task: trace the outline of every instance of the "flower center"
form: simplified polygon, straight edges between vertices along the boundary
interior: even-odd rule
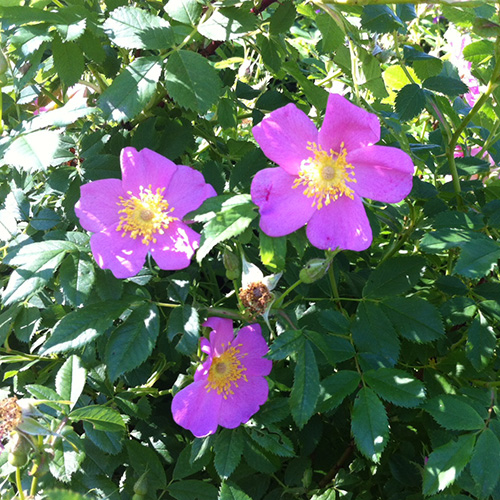
[[[178,219],[169,215],[175,208],[170,208],[167,201],[163,196],[163,192],[165,188],[158,188],[153,193],[151,185],[147,188],[140,187],[140,193],[138,197],[128,191],[129,198],[120,197],[119,206],[124,207],[118,212],[120,215],[120,221],[116,230],[122,232],[122,237],[128,233],[131,238],[136,239],[138,236],[142,238],[142,243],[148,246],[151,242],[156,243],[155,234],[164,234],[164,230],[169,227],[169,223]]]
[[[0,450],[1,448],[1,443],[12,431],[18,427],[22,420],[22,411],[20,407],[17,403],[17,397],[11,397],[0,401]]]
[[[237,381],[243,377],[244,381],[249,381],[243,372],[247,370],[242,364],[240,358],[240,352],[238,348],[242,345],[234,347],[230,347],[218,357],[213,358],[209,371],[207,384],[205,387],[207,391],[216,390],[218,394],[222,394],[225,400],[229,394],[234,394],[231,386],[238,387]]]
[[[253,282],[244,289],[240,288],[239,296],[243,306],[249,310],[252,315],[258,315],[264,313],[269,303],[273,298],[267,286],[261,282]]]
[[[354,198],[354,190],[347,186],[347,183],[356,183],[354,176],[354,167],[346,161],[347,152],[342,142],[340,154],[332,150],[328,153],[315,143],[308,143],[308,149],[313,152],[313,156],[302,162],[298,177],[293,184],[294,189],[302,185],[306,187],[303,193],[308,197],[314,198],[312,206],[317,205],[318,210],[336,200],[344,195],[352,199]]]

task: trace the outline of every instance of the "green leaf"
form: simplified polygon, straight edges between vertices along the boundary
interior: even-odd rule
[[[305,331],[305,335],[323,354],[329,363],[335,366],[336,364],[354,357],[355,353],[354,347],[350,341],[344,338],[332,335],[310,331]]]
[[[80,307],[85,303],[89,296],[95,281],[95,271],[94,260],[86,253],[80,252],[78,253],[72,253],[65,258],[60,267],[59,278],[61,290],[68,302],[75,307]]]
[[[494,52],[494,45],[492,41],[486,40],[481,40],[479,41],[473,42],[465,46],[463,50],[463,55],[464,59],[471,62],[479,65],[485,63],[490,60],[493,56]]]
[[[51,126],[62,127],[72,124],[80,118],[84,117],[96,112],[96,108],[87,106],[85,102],[79,99],[75,99],[69,98],[67,103],[63,106],[52,110],[41,113],[33,117],[30,121],[30,126],[31,130],[36,130]]]
[[[299,349],[297,355],[297,361],[294,373],[294,381],[289,400],[292,416],[298,427],[301,428],[309,421],[315,410],[316,404],[319,394],[319,373],[313,349],[310,342],[302,338],[302,344]]]
[[[425,107],[426,101],[425,91],[417,84],[412,83],[403,87],[398,93],[395,99],[395,109],[402,121],[408,121],[420,114]]]
[[[135,118],[138,114],[144,110],[156,91],[156,86],[161,74],[161,68],[160,59],[152,56],[136,58],[132,63],[128,65],[122,73],[115,78],[113,82],[101,95],[98,101],[98,105],[103,111],[105,119],[112,119],[119,122]]]
[[[260,257],[263,264],[272,271],[275,272],[282,271],[285,267],[287,245],[287,241],[286,237],[273,238],[268,236],[261,231],[259,235],[259,244]]]
[[[277,35],[281,33],[286,33],[291,28],[295,21],[296,16],[296,12],[294,4],[292,1],[286,1],[280,4],[276,10],[270,18],[270,23],[269,30],[271,35]]]
[[[56,36],[53,40],[52,45],[52,49],[55,69],[65,87],[68,88],[78,82],[82,75],[85,68],[85,61],[80,47],[74,42],[69,41],[65,42],[61,41],[60,37]]]
[[[91,423],[95,429],[103,431],[118,432],[125,430],[125,423],[121,415],[115,410],[106,406],[92,405],[94,406],[81,407],[71,412],[68,417],[71,421],[82,421]]]
[[[221,486],[219,494],[218,500],[253,500],[249,496],[240,489],[237,485],[224,482]]]
[[[479,498],[489,498],[499,480],[500,476],[500,443],[495,433],[487,427],[478,437],[470,464],[470,470],[473,478],[479,490]]]
[[[200,323],[199,322],[199,317],[196,308],[189,305],[184,305],[173,310],[170,314],[167,326],[167,333],[169,341],[172,341],[176,335],[181,334],[181,338],[175,347],[180,352],[185,355],[193,355],[196,351],[198,347]]]
[[[468,333],[466,349],[466,356],[477,371],[484,369],[489,363],[493,357],[496,345],[496,336],[493,328],[480,312],[479,317],[475,318],[468,329]]]
[[[318,410],[322,412],[327,412],[339,406],[345,398],[354,392],[358,387],[361,381],[360,375],[357,372],[348,370],[342,370],[322,380],[321,385],[324,391],[321,395],[321,401]]]
[[[83,446],[80,437],[71,429],[64,429],[63,432],[64,439],[57,439],[53,445],[54,453],[49,463],[49,469],[52,475],[58,480],[66,483],[70,481],[73,474],[79,470],[86,454],[81,450]]]
[[[469,242],[481,241],[488,241],[488,239],[485,235],[463,228],[443,228],[425,234],[420,243],[421,249],[425,252],[435,254],[451,248],[462,247]]]
[[[379,368],[381,369],[368,371],[364,373],[364,379],[367,385],[371,387],[381,398],[396,405],[404,407],[415,407],[420,405],[425,398],[425,388],[423,384],[413,376],[402,370],[391,368]]]
[[[231,7],[217,9],[209,18],[198,25],[198,32],[205,37],[212,40],[221,41],[225,41],[234,40],[241,37],[250,31],[254,30],[256,21],[254,15],[247,11]]]
[[[207,60],[199,54],[191,51],[183,50],[173,52],[169,57],[165,70],[165,83],[168,93],[176,103],[183,107],[197,112],[201,115],[205,114],[212,105],[216,104],[221,92],[221,81],[217,73]]]
[[[62,399],[60,395],[54,390],[48,387],[36,384],[29,384],[24,387],[32,396],[39,400],[45,400],[44,404],[56,410],[64,413],[67,409],[66,405],[59,403]]]
[[[167,491],[171,496],[178,500],[217,500],[218,496],[217,489],[212,484],[197,480],[188,479],[173,483],[168,486]]]
[[[280,457],[294,457],[295,455],[292,442],[282,434],[277,434],[277,430],[271,433],[263,429],[251,428],[248,432],[252,439],[263,448]]]
[[[202,12],[202,5],[195,0],[169,0],[165,6],[164,9],[171,18],[184,24],[195,26],[199,19]]]
[[[203,228],[200,245],[196,255],[196,258],[199,264],[213,247],[219,243],[240,234],[249,226],[251,222],[258,214],[255,210],[255,206],[251,200],[250,195],[238,195],[222,201],[218,211]],[[214,199],[213,203],[217,203]]]
[[[498,242],[486,239],[482,240],[473,241],[464,245],[461,250],[459,258],[453,271],[454,274],[459,274],[466,277],[475,279],[480,278],[488,274],[497,263],[500,256],[500,246]]]
[[[109,338],[104,355],[104,359],[109,375],[110,381],[113,382],[121,375],[135,369],[145,361],[154,349],[159,332],[159,313],[157,308],[154,304],[146,303],[134,309],[128,318],[120,325],[113,332]]]
[[[214,447],[215,458],[214,459],[214,465],[221,479],[227,479],[233,472],[239,463],[243,452],[244,439],[240,429],[222,429],[215,440]]]
[[[431,495],[446,488],[456,480],[469,461],[471,457],[475,441],[475,434],[467,434],[461,436],[455,441],[451,441],[433,451],[430,455],[424,469],[423,484],[423,491],[424,495]]]
[[[434,76],[427,79],[423,81],[423,87],[446,95],[452,97],[468,93],[469,89],[461,80],[447,76]]]
[[[70,242],[62,240],[47,241],[29,244],[22,247],[16,255],[9,260],[5,259],[3,262],[13,266],[19,266],[11,275],[8,284],[2,294],[2,298],[4,305],[9,305],[24,299],[37,292],[51,279],[55,271],[59,266],[67,252],[73,251],[77,249],[76,245]]]
[[[388,33],[403,27],[404,25],[397,15],[386,5],[365,5],[363,8],[363,12],[361,17],[362,27],[372,32],[383,33]]]
[[[326,13],[321,13],[316,18],[316,23],[322,35],[322,48],[323,52],[334,52],[339,46],[343,44],[345,37],[345,35],[335,21]]]
[[[50,209],[44,208],[33,217],[30,222],[31,227],[35,229],[44,231],[50,229],[59,223],[61,219],[57,213]]]
[[[301,330],[287,330],[282,332],[271,345],[269,352],[266,356],[268,359],[275,360],[282,360],[294,354],[303,347],[303,334]]]
[[[112,325],[114,320],[118,318],[128,307],[128,303],[117,301],[109,301],[104,304],[99,303],[90,305],[71,312],[62,318],[55,326],[51,335],[39,351],[45,355],[76,349],[89,343],[106,332]]]
[[[25,172],[32,173],[45,170],[51,166],[56,166],[64,162],[73,159],[73,154],[65,148],[59,132],[51,130],[41,130],[17,136],[9,146],[6,151],[3,159],[3,163],[19,168]]]
[[[353,406],[351,427],[355,442],[358,448],[366,457],[375,462],[379,462],[381,455],[387,444],[389,436],[389,424],[384,406],[373,390],[367,387],[363,387],[359,392]]]
[[[79,398],[82,393],[86,383],[87,371],[81,364],[80,358],[76,355],[72,355],[64,363],[57,373],[55,383],[56,389],[62,400],[69,401],[71,402],[70,409],[74,407]]]
[[[432,398],[425,404],[424,409],[433,416],[437,423],[449,430],[479,430],[484,428],[485,424],[483,419],[475,409],[470,405],[466,401],[463,397],[446,394]]]
[[[169,23],[160,17],[156,16],[145,10],[136,7],[122,6],[112,11],[108,19],[104,22],[103,27],[109,37],[114,43],[120,47],[128,49],[134,49],[165,50],[172,46],[174,42],[174,36]]]
[[[410,297],[396,297],[388,299],[381,303],[381,308],[388,318],[397,332],[403,337],[413,342],[422,343],[430,342],[444,336],[445,332],[441,316],[438,310],[435,306],[423,299],[415,296]]]
[[[398,360],[400,348],[400,344],[398,336],[391,323],[379,305],[373,302],[362,302],[358,307],[356,318],[352,328],[353,340],[359,352],[363,353],[367,353],[376,360],[378,365],[389,366],[394,366]]]
[[[90,423],[83,421],[83,427],[85,431],[86,438],[90,439],[98,448],[109,454],[115,455],[121,451],[123,447],[123,440],[124,432],[113,432],[98,430],[93,427]]]
[[[383,262],[372,272],[363,290],[363,296],[367,298],[381,298],[405,293],[416,285],[425,266],[425,259],[419,256],[399,256]]]
[[[128,439],[126,443],[128,458],[128,462],[136,472],[138,475],[142,475],[145,471],[148,471],[147,480],[148,478],[148,488],[151,492],[157,489],[165,489],[167,484],[164,465],[160,459],[157,451],[146,445],[136,440]]]

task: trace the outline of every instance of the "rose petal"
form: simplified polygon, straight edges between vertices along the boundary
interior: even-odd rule
[[[172,215],[180,219],[187,213],[200,207],[207,198],[217,195],[213,187],[205,182],[203,175],[199,172],[187,166],[182,165],[178,165],[176,173],[172,177],[164,195],[170,207],[174,208]]]
[[[233,323],[231,319],[215,317],[210,317],[201,325],[212,329],[210,336],[210,342],[215,355],[215,356],[219,356],[227,349],[227,345],[234,340]]]
[[[289,234],[304,226],[316,210],[312,205],[312,200],[303,195],[304,187],[292,188],[293,182],[298,177],[287,174],[282,168],[270,168],[259,171],[255,176],[251,186],[252,201],[260,208],[260,228],[269,236],[277,237]]]
[[[253,135],[266,156],[292,175],[297,175],[300,169],[301,162],[311,156],[311,152],[308,148],[308,143],[317,142],[318,133],[316,127],[303,111],[299,110],[294,104],[289,104],[272,112],[253,128]]]
[[[81,196],[75,207],[75,212],[80,221],[80,223],[85,230],[93,232],[99,232],[112,225],[116,224],[119,220],[119,197],[124,195],[125,193],[122,187],[122,182],[118,179],[102,179],[81,186]]]
[[[114,276],[121,279],[128,278],[136,275],[143,267],[148,250],[148,247],[142,243],[140,238],[133,239],[128,236],[122,237],[122,233],[116,231],[116,225],[102,232],[93,234],[90,240],[91,249],[95,259],[101,269],[110,269]]]
[[[370,225],[364,207],[360,198],[354,195],[354,200],[344,196],[317,211],[311,218],[307,226],[307,237],[316,248],[334,250],[338,247],[343,250],[351,250],[360,251],[364,250],[370,246],[372,241],[372,234]]]
[[[219,416],[219,424],[224,427],[229,428],[236,428],[241,424],[247,422],[260,408],[267,400],[269,391],[268,383],[264,377],[249,377],[247,382],[242,380],[238,381],[238,387],[233,388],[234,394],[227,395],[227,399],[222,399]]]
[[[240,352],[246,354],[245,361],[249,358],[259,358],[268,353],[268,346],[262,334],[260,325],[256,324],[251,325],[248,325],[240,329],[233,343],[236,347],[238,344]]]
[[[133,195],[138,196],[140,192],[140,187],[147,188],[151,185],[151,190],[155,193],[157,189],[165,188],[168,186],[173,175],[177,171],[177,166],[171,161],[165,157],[149,149],[145,148],[139,151],[131,147],[127,147],[122,150],[120,158],[123,182],[123,188],[125,192],[132,192]]]
[[[217,429],[220,410],[223,397],[214,391],[207,392],[204,381],[198,381],[191,384],[180,391],[174,397],[172,403],[172,412],[174,420],[177,424],[191,431],[197,437],[203,437],[215,433]]]
[[[200,235],[183,223],[184,222],[175,221],[170,223],[164,234],[156,234],[156,243],[151,243],[150,248],[150,252],[160,269],[169,270],[176,270],[183,269],[189,266],[195,251],[199,246]]]
[[[324,120],[318,136],[319,142],[322,148],[326,151],[332,150],[336,152],[340,152],[342,142],[348,152],[366,146],[376,143],[380,140],[380,124],[377,116],[353,104],[343,97],[337,94],[330,94],[328,101]]]
[[[409,155],[397,148],[381,146],[370,146],[347,153],[346,161],[354,166],[354,175],[357,183],[351,186],[359,196],[387,203],[399,202],[409,194],[412,188],[414,166]]]

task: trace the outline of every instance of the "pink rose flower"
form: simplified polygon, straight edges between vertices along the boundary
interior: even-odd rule
[[[262,358],[268,351],[268,347],[261,333],[261,327],[257,324],[249,325],[241,329],[234,339],[232,320],[212,317],[208,319],[203,326],[211,327],[210,342],[205,338],[201,338],[201,350],[209,356],[195,373],[193,383],[184,388],[175,395],[172,402],[172,411],[175,422],[190,431],[197,437],[204,437],[216,432],[218,425],[228,428],[235,428],[249,420],[268,399],[268,383],[264,377],[270,373],[272,366],[271,360]]]
[[[81,186],[81,197],[74,208],[83,228],[94,233],[90,239],[91,250],[99,266],[104,269],[110,269],[116,278],[128,278],[136,275],[143,267],[147,254],[151,254],[159,267],[166,270],[176,270],[186,268],[199,245],[200,235],[187,226],[182,220],[187,213],[198,208],[207,198],[217,195],[213,187],[205,182],[201,173],[187,166],[176,165],[168,159],[146,148],[140,151],[127,147],[122,150],[121,159],[122,180],[116,179],[97,180]]]
[[[321,249],[339,249],[360,251],[369,247],[372,241],[372,233],[362,201],[363,197],[387,203],[399,202],[411,192],[414,167],[409,155],[397,148],[373,145],[380,140],[380,124],[377,116],[354,105],[340,95],[330,94],[322,127],[319,131],[307,116],[292,103],[272,112],[253,128],[254,137],[267,157],[280,166],[261,170],[254,177],[251,188],[252,201],[260,208],[260,227],[268,236],[277,237],[289,234],[307,224],[307,236],[311,244]]]

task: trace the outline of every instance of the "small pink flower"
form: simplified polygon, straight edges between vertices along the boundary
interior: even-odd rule
[[[181,219],[189,212],[198,208],[207,198],[217,195],[213,187],[205,182],[201,173],[187,166],[176,165],[168,159],[146,148],[138,152],[132,147],[122,149],[121,159],[122,180],[116,179],[97,180],[81,186],[81,197],[74,208],[83,228],[94,233],[90,239],[91,250],[99,266],[104,269],[110,269],[116,278],[128,278],[136,275],[142,268],[149,252],[161,269],[174,270],[186,268],[199,245],[200,235],[187,226]]]
[[[363,206],[362,197],[388,203],[400,202],[411,190],[414,167],[410,157],[398,148],[373,145],[380,140],[380,124],[377,116],[354,105],[340,95],[330,94],[322,128],[318,131],[311,120],[292,103],[272,112],[253,129],[254,137],[268,158],[280,166],[261,170],[254,177],[251,188],[252,201],[260,208],[260,227],[268,236],[277,237],[289,234],[307,224],[307,237],[313,245],[321,249],[339,249],[360,251],[369,247],[372,241],[372,232]]]
[[[216,432],[218,425],[228,428],[235,428],[249,420],[268,399],[268,383],[264,377],[270,373],[272,366],[271,360],[262,358],[268,351],[268,347],[261,333],[261,327],[257,324],[249,325],[241,329],[234,339],[232,320],[212,317],[208,319],[203,326],[211,327],[210,342],[205,338],[201,338],[201,350],[209,356],[205,362],[199,366],[194,376],[194,382],[177,393],[172,400],[172,411],[175,422],[190,431],[197,437],[204,437]]]

